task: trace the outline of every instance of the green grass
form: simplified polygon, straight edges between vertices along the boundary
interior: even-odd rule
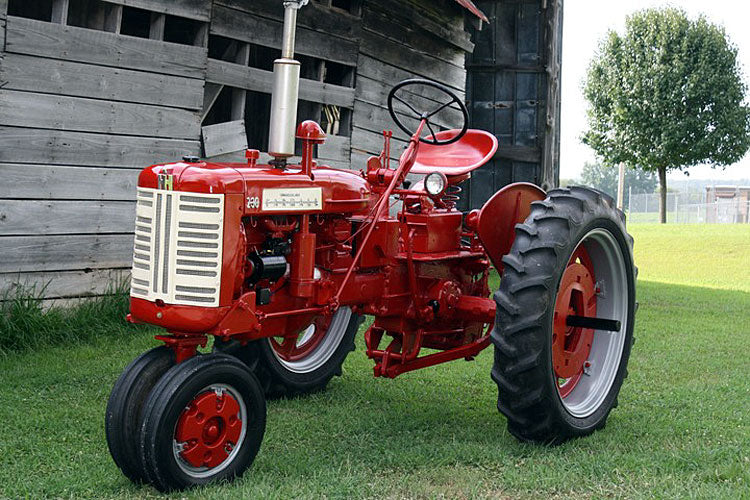
[[[327,392],[301,399],[270,402],[266,438],[253,468],[238,482],[172,495],[176,498],[317,498],[321,497],[498,498],[750,498],[750,228],[731,226],[632,226],[639,269],[637,339],[620,402],[603,432],[553,448],[519,444],[505,431],[505,420],[495,409],[496,389],[489,376],[492,354],[488,349],[473,362],[456,362],[387,380],[372,379],[371,365],[360,347],[346,362],[344,376],[333,380]],[[152,488],[131,486],[110,459],[103,434],[103,414],[110,387],[127,361],[155,344],[149,333],[122,328],[109,335],[93,335],[75,344],[7,354],[0,362],[0,497],[89,497],[126,498],[159,496]]]

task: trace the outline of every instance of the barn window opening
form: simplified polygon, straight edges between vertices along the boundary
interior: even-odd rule
[[[186,45],[203,45],[200,39],[203,28],[205,23],[198,21],[185,18],[167,15],[165,20],[164,31],[164,41]]]
[[[8,15],[50,22],[52,18],[52,10],[53,0],[10,0],[8,4]]]
[[[299,54],[295,54],[295,58],[299,61],[301,66],[300,71],[301,78],[309,79],[319,81],[321,80],[323,68],[323,60],[312,57]]]
[[[354,83],[355,67],[349,66],[327,61],[325,63],[323,79],[324,82],[336,85],[348,87],[354,87]]]
[[[236,47],[237,41],[232,39],[216,35],[209,35],[208,44],[208,58],[218,60],[233,61],[233,55],[236,51]]]
[[[132,7],[125,6],[123,8],[121,30],[121,34],[142,38],[149,38],[152,12],[146,10]]]
[[[69,6],[67,20],[68,25],[78,27],[111,32],[118,32],[120,27],[120,15],[122,6],[109,3],[98,0],[69,0]]]
[[[281,57],[281,50],[255,44],[249,44],[250,48],[249,66],[269,71],[273,71],[273,62],[277,59]]]
[[[202,123],[203,126],[212,125],[231,121],[232,113],[232,87],[224,86],[208,112]]]
[[[248,147],[263,151],[267,151],[269,136],[268,134],[271,106],[271,94],[252,91],[247,91],[246,97],[245,120],[246,131],[248,139]]]

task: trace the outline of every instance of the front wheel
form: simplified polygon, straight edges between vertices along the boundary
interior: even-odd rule
[[[266,408],[264,395],[255,376],[236,358],[220,354],[196,356],[175,366],[165,373],[150,394],[143,411],[143,421],[139,432],[140,456],[148,481],[161,491],[177,490],[224,479],[229,480],[241,475],[252,463],[260,447],[265,430]]]
[[[510,253],[503,258],[504,269],[499,290],[495,295],[497,315],[492,337],[496,349],[492,375],[499,388],[498,408],[508,419],[508,430],[520,440],[547,443],[558,443],[570,438],[587,435],[604,426],[610,412],[616,405],[619,392],[627,372],[627,364],[633,340],[635,304],[635,270],[632,254],[632,239],[626,232],[623,215],[608,196],[591,188],[553,189],[545,201],[532,203],[531,213],[524,223],[516,226],[516,238]]]

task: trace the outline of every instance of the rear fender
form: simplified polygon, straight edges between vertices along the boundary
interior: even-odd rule
[[[515,225],[524,222],[531,212],[531,202],[546,199],[546,192],[532,183],[514,183],[503,188],[487,201],[479,213],[477,227],[478,236],[488,255],[498,272],[502,272],[503,268],[502,257],[510,251],[515,237]]]

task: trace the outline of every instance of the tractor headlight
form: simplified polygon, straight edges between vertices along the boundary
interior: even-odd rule
[[[447,178],[443,173],[437,172],[433,172],[426,176],[424,181],[425,191],[432,196],[437,196],[443,193],[446,188],[448,183]]]

